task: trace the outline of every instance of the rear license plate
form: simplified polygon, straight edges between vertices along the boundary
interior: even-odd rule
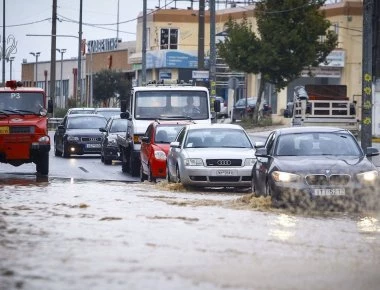
[[[314,195],[319,196],[336,196],[345,195],[345,189],[343,188],[336,188],[330,189],[326,188],[328,189],[315,189],[314,191]]]
[[[9,134],[9,127],[7,126],[0,126],[0,134]]]
[[[217,170],[216,173],[217,176],[231,176],[235,175],[233,170]]]
[[[86,144],[86,148],[100,148],[101,146],[101,144]]]

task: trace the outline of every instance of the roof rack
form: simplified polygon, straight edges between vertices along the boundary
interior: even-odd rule
[[[183,80],[164,79],[160,79],[162,80],[153,80],[148,82],[147,85],[148,86],[192,86],[194,85],[193,80],[188,80],[190,81],[186,82]]]

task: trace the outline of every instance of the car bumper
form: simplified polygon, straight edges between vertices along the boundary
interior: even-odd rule
[[[69,153],[70,154],[80,155],[87,154],[100,154],[101,152],[101,144],[99,143],[84,143],[70,142],[65,143]]]
[[[120,160],[120,151],[118,147],[114,146],[107,146],[109,147],[105,147],[103,153],[105,158],[111,160]]]
[[[151,160],[150,167],[151,167],[152,175],[155,178],[166,178],[166,160]]]
[[[182,169],[180,175],[181,182],[183,185],[187,185],[203,187],[217,187],[221,186],[226,187],[251,187],[251,176],[252,168],[251,166],[247,166],[236,168],[229,168],[217,167],[209,168],[193,166],[187,166]]]

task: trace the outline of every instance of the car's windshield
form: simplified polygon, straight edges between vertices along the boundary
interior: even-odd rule
[[[111,126],[110,131],[110,133],[122,132],[126,132],[128,128],[128,122],[130,122],[126,119],[114,119]]]
[[[276,155],[281,156],[305,156],[328,155],[358,156],[362,155],[360,147],[354,137],[348,134],[339,132],[335,132],[331,133],[314,133],[288,134],[279,136],[278,143],[276,149]]]
[[[73,117],[68,119],[67,129],[98,129],[102,127],[105,127],[106,123],[106,119],[104,117],[100,117],[92,115],[93,116],[89,115],[90,116]]]
[[[16,92],[0,92],[0,111],[1,111],[7,114],[17,113],[19,112],[24,113],[29,112],[33,113],[38,114],[44,106],[44,97],[43,93],[35,92],[20,92],[14,91]]]
[[[173,142],[178,134],[178,132],[186,125],[178,124],[174,124],[172,125],[161,125],[156,127],[155,142],[156,143],[168,143]]]
[[[185,143],[185,147],[198,147],[206,148],[210,147],[215,148],[221,148],[225,147],[232,148],[253,148],[249,138],[243,130],[237,129],[213,128],[208,128],[206,129],[199,129],[189,130]]]
[[[100,110],[96,111],[96,115],[97,114],[101,115],[107,118],[108,119],[113,116],[120,115],[120,109],[116,110]]]
[[[195,120],[209,119],[209,109],[207,97],[207,93],[203,91],[159,91],[150,91],[136,92],[136,98],[135,102],[134,115],[136,119],[155,119],[169,117],[176,117],[180,116],[185,117],[190,117]],[[191,110],[189,108],[191,102]]]

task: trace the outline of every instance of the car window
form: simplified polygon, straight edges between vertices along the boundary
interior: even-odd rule
[[[128,120],[126,119],[113,119],[113,121],[110,130],[111,133],[122,132],[126,132],[128,127]]]
[[[81,117],[69,118],[67,124],[67,128],[70,129],[98,129],[102,127],[105,127],[106,123],[106,119],[105,118],[91,117],[86,117],[85,116]]]
[[[156,127],[156,131],[155,142],[158,143],[168,143],[173,142],[176,138],[178,134],[178,133],[185,125],[176,124],[174,125],[166,125],[158,126]]]
[[[187,136],[186,141],[185,147],[188,148],[192,147],[197,148],[201,147],[204,148],[252,148],[252,144],[248,136],[244,130],[236,129],[214,128],[206,128],[204,129],[198,129],[190,130]]]
[[[282,135],[279,138],[276,154],[280,156],[290,155],[307,156],[325,155],[346,156],[360,156],[363,154],[358,143],[353,136],[345,133],[342,134],[337,132],[338,133],[313,133],[291,134]]]

